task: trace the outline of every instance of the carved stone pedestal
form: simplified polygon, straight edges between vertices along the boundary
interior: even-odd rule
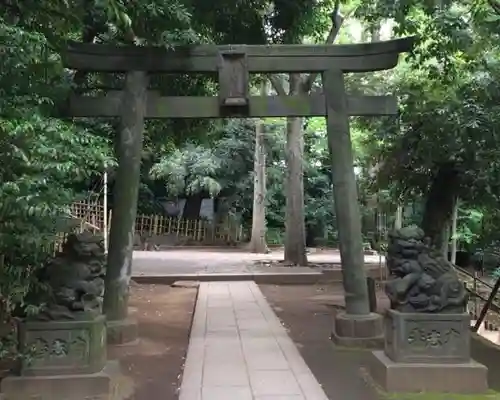
[[[488,390],[487,379],[487,367],[470,359],[470,338],[469,317],[467,313],[457,314],[403,313],[389,309],[386,319],[385,327],[386,331],[385,351],[373,351],[369,365],[369,370],[372,377],[383,389],[389,392],[420,392],[481,393]]]
[[[49,400],[101,400],[108,399],[110,392],[110,377],[105,373],[106,359],[106,336],[105,319],[102,315],[92,319],[71,321],[29,322],[22,323],[19,328],[20,350],[23,354],[30,354],[21,364],[20,376],[10,376],[1,381],[1,390],[7,400],[22,400],[26,399]]]
[[[371,313],[365,316],[352,315],[344,313],[338,313],[335,317],[333,330],[331,338],[334,343],[340,346],[358,348],[382,348],[384,342],[383,327],[383,318],[378,313]]]

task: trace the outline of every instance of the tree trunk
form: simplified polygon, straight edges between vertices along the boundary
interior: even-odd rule
[[[445,227],[442,232],[442,239],[441,244],[442,242],[441,249],[441,256],[448,260],[449,248],[449,243],[451,235],[450,234],[450,229],[451,217],[450,219]]]
[[[186,200],[183,211],[182,216],[183,219],[196,220],[200,218],[200,213],[203,196],[201,193],[187,197]]]
[[[307,260],[305,242],[304,188],[303,181],[303,151],[304,145],[303,138],[302,125],[303,119],[290,117],[287,121],[286,162],[287,168],[285,189],[286,193],[285,236],[285,262],[303,266],[307,265]]]
[[[285,235],[285,261],[297,265],[307,265],[305,224],[304,199],[303,174],[303,157],[304,147],[302,127],[302,118],[287,118],[287,142],[285,155],[287,167],[286,190]],[[288,95],[299,94],[307,94],[310,92],[314,82],[320,73],[311,73],[303,80],[300,74],[290,74]],[[332,44],[335,40],[337,36],[344,19],[340,14],[337,6],[336,13],[333,17],[333,24],[326,41],[326,44]],[[277,79],[271,78],[271,82],[279,95],[286,95],[282,82]]]
[[[264,124],[261,119],[256,119],[255,130],[254,176],[254,187],[253,206],[252,225],[251,238],[249,246],[249,250],[254,253],[265,253],[269,252],[266,241],[266,158],[265,139]],[[261,89],[261,95],[266,97],[267,93],[266,81],[263,81]]]
[[[400,203],[399,205],[398,203],[396,212],[394,228],[397,230],[397,229],[401,229],[403,224],[403,207]]]
[[[117,153],[118,164],[113,191],[114,191],[113,218],[111,222],[104,299],[104,311],[108,320],[119,320],[127,318],[128,309],[129,283],[131,275],[133,247],[137,209],[144,125],[148,80],[147,72],[141,71],[134,71],[127,74],[121,105],[121,115]]]
[[[459,204],[458,199],[455,199],[452,217],[451,230],[451,254],[450,261],[454,264],[456,264],[457,248],[457,230],[458,210],[458,206]]]
[[[304,199],[303,170],[303,157],[304,147],[302,127],[302,118],[287,118],[287,142],[285,154],[287,169],[287,175],[285,187],[286,197],[285,224],[285,261],[297,265],[307,265],[306,245]],[[290,74],[288,95],[309,93],[319,73],[311,73],[303,80],[300,74]],[[333,24],[326,40],[326,44],[332,44],[337,36],[344,19],[336,6],[336,13],[333,17]],[[271,82],[279,95],[286,95],[282,82],[271,78]]]
[[[445,244],[445,230],[448,229],[452,216],[455,201],[459,190],[460,180],[460,173],[452,163],[441,165],[431,185],[425,205],[422,221],[422,228],[427,236],[430,240],[432,246],[437,249],[443,250],[447,242]]]
[[[371,40],[371,42],[378,42],[380,41],[381,31],[381,20],[377,20],[370,23],[369,29]]]

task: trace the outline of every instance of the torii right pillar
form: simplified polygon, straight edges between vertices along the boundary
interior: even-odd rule
[[[326,108],[328,142],[331,159],[335,209],[338,226],[339,244],[341,258],[345,304],[345,312],[339,312],[335,316],[332,339],[337,345],[360,348],[374,348],[383,346],[384,338],[384,330],[383,319],[380,314],[370,312],[366,275],[364,267],[364,257],[361,220],[353,158],[353,152],[349,124],[348,101],[344,81],[344,72],[339,69],[331,69],[324,72],[322,76]]]

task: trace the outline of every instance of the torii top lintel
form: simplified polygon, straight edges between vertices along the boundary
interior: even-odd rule
[[[110,72],[145,71],[156,73],[209,73],[218,71],[220,55],[224,53],[244,54],[246,61],[246,68],[249,73],[288,73],[321,72],[334,68],[347,72],[366,72],[390,69],[396,66],[400,53],[410,51],[414,43],[414,36],[387,41],[344,45],[201,45],[177,47],[171,50],[160,47],[120,46],[100,44],[86,44],[71,42],[63,54],[63,62],[66,67],[77,70]]]

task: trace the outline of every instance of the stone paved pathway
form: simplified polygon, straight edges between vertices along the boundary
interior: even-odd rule
[[[234,282],[206,282],[200,284],[187,357],[180,392],[180,400],[328,400],[324,392],[258,287],[253,281],[238,281]]]
[[[270,271],[269,267],[265,266],[261,267],[254,265],[257,263],[284,260],[283,251],[274,251],[268,254],[255,254],[243,251],[227,251],[215,249],[192,250],[184,248],[185,249],[162,251],[133,251],[133,276],[158,276],[172,274],[186,274],[207,273],[211,274],[222,273],[248,273]],[[309,263],[332,263],[337,264],[341,263],[339,251],[333,251],[317,252],[308,254]],[[365,258],[365,264],[378,264],[381,260],[379,256],[367,256]],[[290,271],[289,267],[273,267],[272,270]],[[297,268],[292,269],[297,272]],[[304,271],[309,269],[304,267]]]

